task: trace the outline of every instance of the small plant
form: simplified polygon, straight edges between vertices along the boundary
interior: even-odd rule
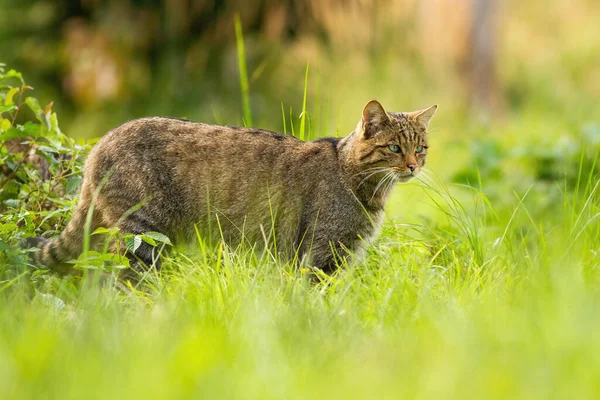
[[[472,144],[472,163],[456,173],[453,178],[455,182],[479,188],[498,207],[510,207],[514,200],[516,193],[522,195],[532,188],[545,194],[536,198],[535,210],[542,212],[556,202],[561,202],[565,193],[577,197],[580,192],[589,192],[600,175],[600,165],[597,161],[600,153],[600,127],[596,125],[588,125],[579,132],[563,135],[556,141],[541,143],[523,143],[509,148],[498,141],[489,139],[477,141]]]
[[[82,176],[83,160],[92,146],[78,144],[72,139],[63,134],[59,128],[57,115],[52,110],[52,103],[42,107],[37,99],[26,94],[34,89],[26,84],[21,74],[13,70],[5,71],[4,65],[0,63],[0,212],[0,280],[9,283],[33,270],[27,255],[28,250],[20,248],[23,239],[37,235],[54,236],[63,230],[76,204]],[[125,249],[133,252],[144,242],[156,247],[171,244],[168,238],[160,233],[150,232],[143,235],[122,234],[116,229],[99,228],[91,235],[104,235],[106,245],[102,252],[86,249],[77,259],[70,262],[74,270],[100,270],[111,271],[129,268],[129,260],[122,255]],[[117,243],[117,254],[108,252],[109,243]],[[40,271],[32,275],[34,279],[44,273]]]
[[[19,243],[24,239],[43,232],[44,236],[54,236],[64,227],[76,202],[76,197],[81,181],[82,159],[91,147],[79,144],[61,132],[56,114],[52,109],[52,102],[42,107],[36,98],[29,95],[33,90],[25,81],[20,73],[12,69],[7,71],[4,64],[0,64],[0,264],[0,276],[19,274],[29,265],[26,251],[20,250]]]

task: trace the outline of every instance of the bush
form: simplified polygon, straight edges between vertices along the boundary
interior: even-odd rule
[[[489,198],[496,208],[504,208],[511,212],[516,195],[522,196],[532,188],[538,193],[531,208],[536,213],[543,214],[555,204],[562,202],[565,195],[577,197],[582,193],[590,193],[600,174],[600,165],[597,161],[600,153],[600,126],[591,124],[576,131],[564,134],[557,140],[549,139],[545,142],[522,142],[514,146],[508,146],[495,139],[486,139],[473,142],[471,147],[472,159],[469,165],[455,174],[453,180],[458,183],[477,187]]]
[[[0,279],[8,285],[14,277],[28,272],[30,265],[26,251],[21,249],[19,244],[24,239],[43,232],[43,236],[53,236],[60,232],[66,223],[76,202],[76,198],[81,182],[82,161],[91,146],[78,144],[60,131],[56,113],[52,111],[52,102],[42,107],[36,98],[28,95],[34,89],[28,86],[20,73],[13,70],[6,71],[4,64],[0,64],[0,263]],[[0,288],[4,287],[0,281]]]

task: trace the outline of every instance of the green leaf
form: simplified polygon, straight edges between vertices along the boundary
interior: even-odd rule
[[[54,210],[48,213],[43,219],[40,223],[40,225],[57,215],[60,216],[66,217],[72,209],[72,207],[68,207],[66,208],[62,208]]]
[[[155,240],[155,241],[169,245],[172,245],[172,243],[168,237],[161,233],[157,232],[146,232],[144,235],[149,237]]]
[[[34,122],[28,121],[21,128],[21,129],[29,134],[29,136],[35,137],[44,136],[45,132],[47,131],[45,127],[44,126]]]
[[[15,88],[10,89],[6,95],[5,101],[4,102],[5,106],[9,106],[14,105],[14,103],[13,98],[15,94],[19,92],[19,88],[15,87]]]
[[[57,154],[59,153],[57,149],[53,147],[42,145],[41,145],[37,147],[37,150],[47,153]]]
[[[120,256],[120,261],[124,263],[120,264],[113,264],[105,266],[105,270],[108,271],[121,270],[125,269],[130,268],[129,261],[126,257],[125,257]]]
[[[4,203],[7,207],[11,207],[15,208],[19,206],[21,204],[19,200],[12,198],[9,199],[7,198],[12,197],[16,194],[16,192],[8,191],[5,185],[4,191],[0,196],[1,199],[7,199],[7,200],[4,201]],[[18,190],[18,184],[15,184],[15,187],[16,185]]]
[[[66,263],[70,264],[74,264],[74,269],[99,269],[103,264],[102,254],[98,252],[94,251],[83,252],[76,260],[67,261]]]
[[[149,237],[146,235],[141,235],[142,240],[147,243],[154,247],[158,246],[157,245],[156,241],[150,237]]]
[[[46,124],[47,122],[44,117],[43,111],[37,99],[32,97],[26,97],[25,102],[30,109],[32,110],[39,122],[43,123],[41,124]]]
[[[61,139],[63,139],[62,137],[63,135],[58,125],[58,121],[57,114],[55,113],[51,113],[49,119],[49,126],[51,131],[56,133],[57,137]]]
[[[128,236],[124,238],[125,244],[127,249],[135,253],[136,250],[138,249],[142,242],[142,238],[138,235],[133,235],[135,236]]]
[[[0,105],[0,114],[3,113],[9,113],[13,111],[17,108],[15,105]]]
[[[111,271],[109,270],[129,268],[129,263],[128,258],[119,254],[109,253],[101,253],[94,251],[88,251],[88,252],[81,254],[77,260],[68,261],[69,264],[74,264],[74,269],[94,269]]]
[[[82,178],[80,175],[74,175],[70,177],[67,180],[66,190],[67,194],[72,194],[81,186]]]
[[[5,131],[11,128],[12,124],[10,120],[9,119],[1,118],[0,119],[0,131]]]
[[[31,275],[32,280],[33,279],[38,277],[39,276],[45,275],[48,274],[50,270],[48,269],[37,269],[39,270],[35,270]]]
[[[5,224],[0,224],[0,234],[4,233],[8,233],[13,232],[17,229],[17,225],[13,223],[7,223]]]
[[[115,231],[104,227],[100,227],[95,230],[95,231],[91,233],[91,235],[104,234],[111,234]]]
[[[22,77],[22,74],[18,72],[13,69],[12,69],[8,71],[4,77],[7,78],[15,77],[15,78],[19,79],[22,84],[24,84],[24,81]]]
[[[7,131],[0,132],[0,141],[7,141],[20,138],[27,138],[30,136],[29,133],[18,128],[13,127],[6,130]]]
[[[104,269],[108,271],[125,269],[130,267],[129,261],[127,257],[119,254],[111,253],[104,253],[101,258],[103,263]]]

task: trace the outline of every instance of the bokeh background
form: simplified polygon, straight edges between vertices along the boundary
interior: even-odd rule
[[[483,185],[497,205],[514,200],[513,191],[522,193],[534,183],[552,184],[577,177],[581,152],[600,144],[600,6],[596,0],[276,0],[0,0],[0,61],[22,72],[43,103],[53,102],[63,131],[74,138],[97,138],[116,125],[130,119],[150,115],[165,115],[231,125],[244,125],[234,21],[238,15],[243,29],[249,84],[250,107],[254,126],[280,131],[300,122],[306,69],[308,64],[307,105],[310,127],[314,136],[344,135],[353,130],[365,102],[377,97],[390,111],[414,110],[435,103],[441,105],[432,125],[429,168],[446,181]],[[593,165],[596,155],[591,149],[585,161]],[[544,194],[539,201],[551,203],[555,197]],[[412,197],[410,188],[402,196]]]
[[[274,129],[282,129],[281,104],[297,118],[301,106],[305,66],[309,63],[309,110],[320,134],[345,133],[353,128],[363,103],[376,97],[393,110],[413,109],[439,102],[441,114],[466,113],[477,121],[531,111],[559,113],[567,120],[590,118],[598,107],[587,99],[600,96],[600,5],[594,0],[519,1],[515,0],[101,0],[0,0],[0,58],[11,67],[23,72],[42,100],[54,101],[64,130],[72,136],[96,137],[124,120],[147,115],[173,115],[229,124],[242,123],[234,21],[234,15],[239,14],[244,31],[254,124]]]

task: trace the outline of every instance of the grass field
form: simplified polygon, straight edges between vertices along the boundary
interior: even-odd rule
[[[150,277],[150,283],[142,289],[119,290],[114,280],[76,282],[47,274],[32,278],[0,282],[0,399],[161,398],[423,398],[538,398],[597,398],[600,394],[600,303],[598,182],[581,179],[573,192],[559,184],[547,190],[536,184],[523,193],[515,193],[500,210],[479,191],[454,186],[449,189],[436,179],[425,178],[420,182],[398,188],[391,205],[390,215],[408,214],[413,217],[389,217],[381,237],[361,263],[315,285],[300,271],[274,263],[269,256],[221,248],[216,252],[189,249],[173,254],[162,274]],[[543,201],[549,190],[559,193],[555,202]],[[415,200],[415,211],[406,208],[405,195]]]
[[[593,34],[554,34],[567,44],[530,46],[527,31],[513,37],[515,50],[499,61],[507,105],[502,116],[481,121],[456,99],[456,83],[443,76],[400,74],[392,61],[370,78],[391,107],[425,107],[434,96],[441,107],[432,124],[428,170],[419,180],[395,188],[382,234],[361,262],[315,284],[305,271],[276,263],[270,255],[221,247],[209,251],[199,243],[175,251],[165,262],[163,270],[138,287],[124,287],[112,277],[64,278],[28,266],[17,244],[22,239],[44,230],[52,236],[64,225],[72,209],[82,165],[73,157],[72,174],[64,177],[68,200],[59,199],[52,184],[41,181],[34,171],[19,177],[28,183],[17,187],[0,175],[0,333],[0,399],[222,399],[362,399],[600,399],[600,196],[599,191],[600,109],[597,73],[590,73],[599,53]],[[306,88],[301,118],[295,118],[297,135],[343,134],[357,122],[358,102],[371,97],[369,83],[355,86],[342,81],[361,82],[363,70],[324,77],[319,90],[335,92],[334,103],[308,110],[315,120],[306,118]],[[33,103],[29,106],[40,116],[56,153],[64,152],[52,112]],[[242,93],[243,115],[236,120],[251,121],[248,90]],[[0,116],[0,141],[13,123],[5,117],[10,110]],[[0,158],[12,169],[15,163],[0,145]],[[56,211],[33,212],[47,201],[54,203]],[[585,35],[589,52],[576,50]],[[0,90],[6,110],[10,88]],[[266,123],[276,126],[281,117],[275,114]],[[578,23],[576,18],[563,18],[570,26]],[[15,198],[3,197],[11,189]],[[530,8],[527,17],[539,15]]]

